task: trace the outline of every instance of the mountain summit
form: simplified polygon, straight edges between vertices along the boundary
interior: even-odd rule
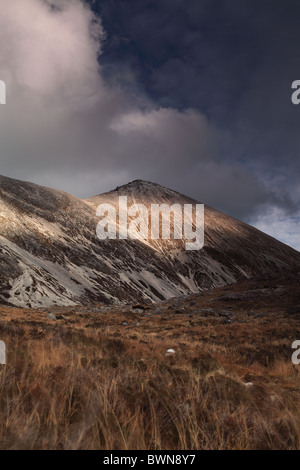
[[[203,249],[196,251],[186,251],[182,240],[99,240],[96,235],[96,228],[99,221],[95,211],[100,203],[109,203],[116,206],[119,196],[127,196],[128,204],[141,203],[148,207],[152,204],[197,204],[194,200],[172,190],[150,182],[137,180],[119,187],[114,190],[85,200],[81,200],[64,192],[0,176],[0,302],[21,307],[86,304],[91,302],[156,301],[233,283],[239,279],[272,272],[300,269],[300,253],[254,228],[205,205],[205,243]]]

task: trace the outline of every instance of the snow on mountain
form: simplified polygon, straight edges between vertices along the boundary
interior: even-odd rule
[[[138,180],[101,195],[85,200],[78,199],[64,192],[0,176],[0,302],[23,307],[86,304],[90,302],[155,301],[202,291],[204,289],[230,284],[241,278],[250,278],[254,275],[281,270],[298,270],[300,265],[300,253],[255,229],[205,205],[205,244],[203,249],[196,251],[185,251],[184,240],[98,240],[95,230],[99,221],[95,211],[100,203],[109,203],[117,207],[119,196],[127,196],[129,204],[143,204],[150,209],[150,204],[197,204],[194,200],[156,184]]]

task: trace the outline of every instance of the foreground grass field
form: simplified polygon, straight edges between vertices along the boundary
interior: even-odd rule
[[[56,316],[56,320],[47,319],[48,309],[33,310],[4,307],[0,308],[0,337],[7,345],[7,364],[0,366],[0,449],[7,449],[234,449],[300,449],[300,366],[291,364],[292,342],[300,337],[300,320],[298,314],[289,315],[289,311],[297,306],[299,290],[296,284],[277,280],[258,292],[253,285],[246,296],[243,284],[237,288],[216,289],[203,295],[152,305],[113,307],[97,306],[50,309]],[[175,349],[175,354],[165,355],[169,348]]]

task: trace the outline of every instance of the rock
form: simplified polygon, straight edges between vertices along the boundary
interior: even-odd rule
[[[205,308],[198,310],[193,313],[199,314],[203,313],[204,314],[214,314],[215,312],[213,308]]]
[[[175,355],[175,350],[173,349],[168,349],[165,354],[165,356],[170,356]]]
[[[55,320],[57,319],[54,313],[47,313],[47,317],[45,317],[49,320]]]
[[[61,315],[57,315],[56,318],[58,320],[63,320],[68,321],[67,317],[63,316],[65,315],[59,314]]]
[[[128,324],[125,320],[122,324],[122,326],[128,326]]]
[[[244,384],[246,388],[249,388],[253,386],[255,384],[252,382],[248,382]]]
[[[224,317],[228,317],[226,318],[234,316],[234,313],[230,311],[229,312],[227,311],[221,311],[220,313],[219,311],[219,316]]]
[[[176,309],[175,312],[177,314],[184,314],[186,312],[185,308],[178,308],[180,309]]]
[[[132,311],[133,309],[135,313],[143,313],[144,311],[149,309],[149,307],[146,307],[142,305],[138,304],[132,306]]]

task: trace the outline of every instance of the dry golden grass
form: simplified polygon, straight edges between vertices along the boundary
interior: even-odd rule
[[[123,309],[115,307],[103,312],[81,307],[52,309],[56,314],[63,313],[67,319],[47,320],[45,311],[2,307],[0,311],[0,337],[7,345],[7,365],[0,367],[0,449],[141,449],[157,450],[234,449],[300,449],[300,366],[294,366],[291,361],[291,343],[300,337],[300,321],[295,317],[288,318],[267,303],[269,315],[249,315],[248,308],[242,307],[231,324],[225,324],[223,316],[201,313],[201,309],[213,304],[210,293],[205,296],[183,301],[185,313],[176,314],[168,303],[161,306],[159,315],[152,306],[143,313],[135,313],[130,307]],[[263,304],[254,306],[257,312],[264,313],[267,306]],[[175,348],[175,356],[165,357],[168,348]],[[129,326],[122,326],[124,320]]]

